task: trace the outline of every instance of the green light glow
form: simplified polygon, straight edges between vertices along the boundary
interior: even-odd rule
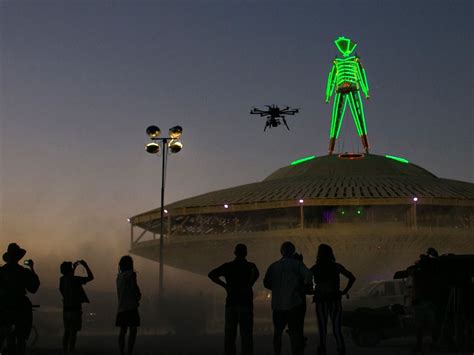
[[[341,94],[337,93],[334,100],[333,104],[333,108],[331,124],[330,138],[334,138],[336,130],[337,114],[339,110],[340,109],[338,109],[341,96]],[[345,104],[344,107],[345,109]]]
[[[330,135],[331,141],[329,150],[331,155],[334,148],[334,141],[338,138],[340,131],[347,103],[348,102],[358,134],[361,137],[364,148],[368,153],[367,129],[360,91],[369,99],[369,88],[366,73],[357,55],[351,55],[357,44],[349,39],[342,36],[335,40],[335,45],[344,57],[335,59],[328,77],[326,88],[326,101],[328,104],[333,94],[335,95],[333,106],[330,130]]]
[[[347,99],[344,99],[344,102],[341,113],[340,112],[341,118],[339,125],[337,129],[335,137],[338,138],[339,136],[340,130],[342,126],[342,122],[344,114],[346,109],[347,103]],[[340,96],[342,95],[340,94],[336,94]]]
[[[353,115],[354,122],[356,126],[357,131],[359,136],[362,135],[361,124],[359,120],[360,120],[357,113],[357,108],[353,95],[350,95],[349,98],[349,102],[351,111]]]
[[[403,158],[390,155],[385,155],[386,158],[390,159],[403,163],[409,163],[409,161],[408,160]]]
[[[357,43],[353,42],[349,39],[342,36],[337,39],[334,42],[336,46],[343,56],[346,57],[350,55],[353,52],[357,45]]]
[[[362,212],[359,210],[357,210],[357,214],[360,215]]]
[[[307,157],[296,160],[290,163],[292,164],[289,165],[293,165],[292,166],[300,164],[305,162],[311,160],[315,159],[317,157],[314,155]]]

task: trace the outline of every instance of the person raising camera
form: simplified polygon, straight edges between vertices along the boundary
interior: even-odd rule
[[[40,285],[40,280],[34,269],[34,262],[31,260],[26,260],[24,264],[29,268],[19,265],[19,262],[25,255],[27,251],[21,248],[15,243],[11,243],[8,247],[7,252],[3,254],[3,260],[7,263],[0,268],[0,326],[9,330],[13,329],[13,333],[7,334],[8,338],[8,353],[17,354],[21,355],[25,354],[26,342],[32,329],[32,305],[27,296],[27,292],[36,293]],[[5,339],[0,339],[0,346],[3,341]]]
[[[87,263],[83,260],[80,260],[73,263],[69,261],[63,262],[60,267],[61,275],[59,289],[63,299],[63,321],[64,325],[63,346],[64,353],[73,352],[75,348],[77,332],[81,330],[82,326],[82,303],[89,303],[89,300],[84,290],[83,285],[93,280],[94,278],[93,274]],[[87,275],[86,277],[75,276],[74,273],[76,269],[80,264],[85,268]]]

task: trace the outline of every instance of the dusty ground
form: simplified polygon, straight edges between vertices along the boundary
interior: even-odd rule
[[[221,355],[223,338],[221,334],[188,337],[170,336],[155,336],[143,335],[138,337],[135,355]],[[395,340],[385,341],[375,348],[359,348],[347,341],[347,355],[410,355],[414,339],[397,339]],[[89,355],[118,354],[115,337],[111,335],[95,336],[79,335],[76,355]],[[42,339],[36,349],[31,350],[30,355],[52,355],[61,354],[60,345],[61,340],[58,336],[47,339]],[[272,355],[271,342],[271,334],[255,335],[255,355]],[[316,336],[310,334],[306,354],[316,354]],[[336,348],[331,338],[327,355],[336,355]],[[284,354],[290,354],[288,337],[284,338]],[[447,355],[451,353],[432,352],[431,355]]]

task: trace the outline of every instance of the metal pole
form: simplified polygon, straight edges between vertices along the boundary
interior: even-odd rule
[[[165,183],[166,161],[166,156],[168,147],[167,146],[167,140],[165,139],[163,140],[162,161],[162,174],[161,197],[160,222],[160,238],[159,261],[159,294],[158,296],[160,304],[162,303],[163,299],[163,291],[164,293],[163,281],[164,265],[163,258],[164,236],[164,199]]]
[[[413,209],[413,214],[414,224],[414,228],[417,229],[417,204],[418,203],[414,202]]]
[[[300,207],[300,228],[303,229],[304,229],[304,214],[303,205],[301,202]]]

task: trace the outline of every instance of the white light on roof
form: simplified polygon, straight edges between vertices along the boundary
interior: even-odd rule
[[[304,200],[303,199],[299,199],[299,203],[302,204],[304,203]]]
[[[413,201],[416,202],[418,201],[418,197],[413,197]]]
[[[227,209],[229,208],[229,205],[228,204],[224,204],[224,208]]]

